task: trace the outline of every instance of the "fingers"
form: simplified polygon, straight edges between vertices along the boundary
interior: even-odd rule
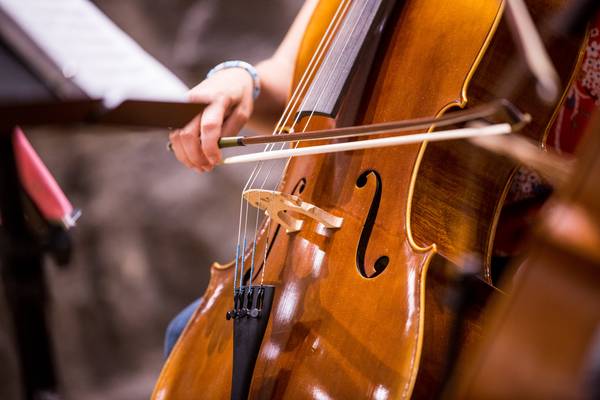
[[[200,125],[202,151],[211,165],[214,165],[220,161],[221,155],[218,145],[218,140],[221,136],[221,131],[228,107],[231,103],[230,99],[226,97],[219,97],[207,107],[206,107],[201,116]]]
[[[174,152],[178,160],[189,168],[194,169],[199,172],[203,172],[212,169],[212,165],[203,153],[199,139],[199,133],[200,117],[198,116],[191,121],[185,128],[172,132],[170,138]]]
[[[239,105],[231,114],[225,121],[222,128],[222,136],[233,136],[239,133],[248,120],[250,115],[248,108],[243,105]]]
[[[194,168],[183,149],[180,136],[181,130],[176,130],[171,132],[169,136],[169,140],[171,144],[171,147],[178,161],[179,161],[189,168]]]
[[[197,116],[182,130],[180,136],[185,154],[195,167],[201,171],[208,171],[212,169],[213,165],[207,158],[202,149],[202,146],[199,138],[200,136],[200,116]]]
[[[218,147],[218,141],[221,136],[234,135],[239,131],[248,120],[253,107],[252,90],[253,81],[247,72],[240,69],[233,68],[218,72],[192,89],[189,93],[189,101],[207,104],[202,114],[191,121],[185,128],[172,132],[170,136],[173,150],[178,160],[188,167],[200,171],[209,171],[221,160],[221,153]]]

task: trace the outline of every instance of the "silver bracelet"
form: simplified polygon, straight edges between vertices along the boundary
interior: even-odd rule
[[[238,60],[232,60],[230,61],[226,61],[219,64],[214,67],[207,73],[206,78],[210,77],[217,72],[225,69],[234,68],[239,68],[243,69],[250,74],[253,82],[253,99],[256,99],[259,95],[261,90],[260,79],[256,68],[252,65],[246,62]]]

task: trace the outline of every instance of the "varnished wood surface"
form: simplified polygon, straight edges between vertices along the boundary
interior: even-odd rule
[[[499,296],[504,296],[501,292],[478,278],[465,282],[461,286],[450,278],[457,279],[461,267],[451,263],[446,259],[438,255],[432,261],[426,280],[426,312],[423,333],[423,350],[421,358],[421,366],[419,370],[412,398],[419,399],[439,399],[444,389],[447,370],[456,361],[449,358],[455,348],[460,350],[472,348],[479,343],[487,316],[487,307],[490,301]],[[457,302],[456,295],[464,295],[468,292],[464,310],[457,314]],[[452,337],[454,328],[458,328],[459,332],[456,338]],[[460,326],[453,325],[460,320]]]
[[[420,145],[316,157],[312,160],[293,159],[285,176],[291,188],[303,176],[307,181],[307,190],[303,195],[320,205],[343,213],[345,226],[333,237],[332,246],[323,248],[332,279],[321,279],[309,287],[309,292],[321,293],[322,305],[308,313],[298,314],[299,322],[309,321],[325,310],[320,325],[308,325],[309,329],[285,328],[289,336],[302,332],[304,346],[291,352],[293,359],[282,363],[259,360],[255,374],[254,394],[259,398],[273,395],[277,398],[315,398],[320,391],[331,398],[406,398],[411,396],[419,367],[424,321],[425,273],[435,249],[418,249],[412,242],[407,219],[411,184],[419,156]],[[370,123],[438,115],[450,104],[459,100],[467,77],[474,68],[493,30],[500,6],[497,1],[446,3],[406,2],[395,18],[396,28],[384,41],[385,54],[379,54],[380,62],[371,73],[372,78],[358,111],[359,123]],[[361,172],[375,170],[381,177],[382,193],[378,214],[366,252],[366,270],[372,272],[375,261],[381,256],[390,256],[389,266],[381,275],[367,280],[356,273],[356,243],[375,191],[375,180],[372,176],[364,189],[357,188],[356,181]],[[260,387],[261,380],[272,383],[273,391]],[[348,214],[355,215],[356,226],[351,228]],[[352,235],[341,237],[345,228],[355,230]],[[318,340],[318,354],[310,350]],[[281,369],[290,373],[282,380]],[[461,51],[445,52],[450,47]],[[330,371],[324,375],[316,371]]]
[[[497,302],[493,308],[485,339],[476,350],[467,353],[455,374],[454,384],[446,396],[449,400],[466,398],[489,399],[525,398],[530,399],[589,399],[598,397],[599,362],[598,357],[600,313],[600,193],[598,182],[600,175],[600,125],[596,123],[585,149],[582,159],[570,184],[562,188],[545,209],[541,219],[532,249],[512,282],[504,283],[513,286],[510,296]]]
[[[307,182],[301,198],[345,219],[342,228],[334,232],[326,232],[309,222],[298,234],[279,234],[268,260],[265,281],[277,287],[273,311],[256,365],[250,398],[407,398],[412,393],[420,359],[423,323],[424,275],[434,249],[416,249],[409,235],[407,221],[411,182],[420,151],[416,146],[291,159],[280,191],[288,192],[303,178]],[[408,1],[397,15],[395,26],[376,70],[368,95],[363,97],[362,123],[370,123],[437,115],[451,103],[459,101],[466,78],[474,68],[493,29],[500,7],[498,1],[462,2]],[[231,300],[228,296],[216,296],[227,284],[212,282],[203,302],[163,370],[155,391],[155,398],[182,398],[196,391],[206,398],[228,398],[231,358],[231,324],[222,318]],[[371,175],[362,189],[356,185],[359,175],[366,170],[376,170],[381,177],[382,193],[378,214],[366,252],[366,265],[371,266],[382,254],[390,257],[389,267],[380,275],[369,280],[356,272],[356,248],[375,190],[375,178]],[[322,30],[332,2],[322,2],[309,28],[305,44],[313,37],[312,30]],[[192,353],[209,361],[185,363]],[[300,53],[299,66],[309,56]]]
[[[272,226],[269,232],[261,232],[258,249],[262,249],[267,233],[272,243],[265,272],[265,283],[276,286],[273,310],[255,367],[250,399],[305,399],[406,398],[427,392],[428,385],[439,384],[439,366],[420,362],[435,359],[434,348],[443,348],[444,338],[429,338],[439,344],[423,350],[424,333],[429,332],[447,333],[448,318],[443,314],[432,314],[431,324],[426,323],[426,277],[440,237],[434,231],[452,231],[446,226],[454,220],[446,218],[422,231],[421,247],[413,240],[409,215],[425,205],[412,198],[413,183],[426,176],[421,172],[434,168],[423,165],[421,145],[303,157],[290,160],[279,191],[292,193],[334,215],[345,218],[341,229],[327,230],[308,219],[300,232],[289,234]],[[351,96],[341,111],[356,110],[357,123],[371,123],[439,115],[453,105],[463,104],[467,81],[474,71],[495,29],[501,6],[497,0],[460,0],[451,2],[427,1],[408,1],[395,13],[392,28],[384,39],[385,51],[379,52],[364,95]],[[196,398],[221,399],[229,397],[232,355],[232,324],[223,317],[231,305],[232,268],[213,269],[211,282],[198,309],[163,369],[152,397],[159,400]],[[338,2],[322,1],[316,10],[301,47],[296,76],[297,81]],[[369,174],[361,184],[359,177],[369,171],[375,171],[380,179],[381,197],[371,234],[364,250],[365,266],[362,276],[357,267],[357,253],[362,232],[378,186],[376,174]],[[494,201],[502,195],[501,185],[486,187],[487,181],[474,194],[480,202]],[[438,166],[448,167],[450,157],[460,158],[468,148],[457,146],[432,159]],[[389,257],[389,266],[373,279],[375,261],[383,256]],[[331,127],[334,121],[313,117],[309,129]],[[471,224],[467,229],[478,230],[477,207],[471,206],[473,216],[460,217]],[[494,173],[494,168],[481,171],[485,176]],[[459,186],[463,181],[457,179],[449,182]],[[446,242],[452,244],[456,237],[448,237]],[[419,372],[424,378],[416,380]]]
[[[491,282],[490,263],[497,221],[516,166],[515,162],[467,143],[431,143],[425,152],[416,184],[413,203],[420,206],[412,208],[411,224],[417,243],[424,245],[435,243],[440,254],[456,263],[460,263],[464,253],[481,255],[484,262],[484,278]],[[541,147],[545,141],[546,133],[553,121],[557,104],[545,104],[535,96],[535,83],[527,70],[512,70],[525,78],[521,86],[514,84],[519,78],[507,74],[517,63],[520,56],[513,42],[506,22],[503,18],[482,61],[467,88],[465,106],[471,106],[496,99],[500,95],[510,95],[510,99],[519,109],[532,115],[532,122],[524,128],[522,134],[535,139]],[[584,41],[582,37],[549,43],[550,54],[561,79],[561,90],[565,94],[584,53]],[[561,0],[529,1],[527,5],[538,26],[542,26],[548,18],[564,8],[566,3]]]

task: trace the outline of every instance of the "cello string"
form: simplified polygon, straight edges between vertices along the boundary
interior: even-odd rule
[[[339,53],[333,68],[335,70],[343,56],[345,50],[349,44],[358,24],[354,24],[343,45],[342,49]],[[325,93],[325,88],[323,87],[320,92],[313,108],[302,130],[304,133],[308,128],[309,124]],[[267,266],[266,254],[268,250],[268,241],[266,241],[264,250],[263,251],[263,266],[261,274],[261,280],[260,284],[262,285],[264,281],[264,277]],[[274,163],[271,163],[267,173],[260,187],[261,191],[265,186],[267,181],[270,176],[273,169]],[[361,20],[367,8],[368,2],[365,1],[363,4],[358,16],[358,20]],[[294,127],[300,122],[301,114],[297,113],[291,126]],[[317,80],[323,73],[323,69],[319,68],[316,75],[313,79],[313,81]],[[313,88],[312,85],[304,97],[305,98],[311,95]],[[283,168],[280,177],[279,182],[283,179],[286,168]],[[257,207],[256,226],[258,227],[259,210]],[[300,142],[298,140],[292,147],[297,148]],[[268,227],[270,231],[271,219],[268,222]],[[282,150],[286,145],[285,143],[281,147]],[[288,162],[293,157],[288,157]],[[257,229],[255,232],[255,239],[257,234]],[[276,189],[278,184],[272,189]]]
[[[305,132],[309,125],[322,99],[325,92],[325,88],[323,88],[319,94],[316,102],[313,109],[307,118],[307,119],[301,132]],[[356,23],[352,28],[352,29],[345,42],[342,49],[339,54],[335,62],[333,69],[334,70],[336,69],[339,63],[343,58],[344,52],[348,45],[351,41],[352,36],[355,30],[358,25]],[[364,13],[367,8],[367,4],[366,0],[359,14],[358,18],[359,20],[363,17]],[[300,118],[300,114],[297,114],[295,121],[293,126],[299,123]],[[293,146],[293,148],[297,148],[301,141],[296,141]],[[321,68],[316,75],[315,80],[319,77],[322,72]],[[310,94],[308,92],[307,96]],[[288,160],[292,158],[291,156]]]
[[[340,16],[344,13],[350,2],[342,2],[338,7],[318,46],[310,61],[308,66],[305,70],[287,107],[288,112],[283,114],[277,125],[274,135],[282,134],[292,115],[304,93],[307,85],[322,57],[341,21]],[[258,234],[258,224],[260,217],[260,199],[256,208],[254,237],[252,249],[252,255],[250,272],[250,276],[254,277],[254,270],[256,250],[256,245]],[[252,178],[248,186],[253,187],[262,169],[264,164],[260,163],[257,167],[257,172]],[[244,229],[244,243],[247,233],[248,205],[246,202]],[[265,186],[266,181],[270,175],[270,171],[264,179],[261,188]],[[267,232],[270,232],[270,223],[267,226]],[[272,150],[274,146],[271,146],[268,151]],[[250,280],[250,287],[252,284],[252,277]],[[286,147],[283,143],[280,148]],[[269,171],[273,168],[271,164]]]
[[[314,107],[309,116],[302,130],[300,131],[305,132],[322,98],[325,92],[325,88],[322,88]],[[354,25],[344,44],[341,52],[336,60],[334,65],[334,69],[336,68],[343,56],[344,51],[350,42],[357,25]],[[263,180],[260,189],[264,188],[269,177],[273,169],[274,164],[271,163],[267,174]],[[292,124],[292,127],[296,126],[299,122],[301,118],[300,113],[297,113],[295,118]],[[367,2],[365,2],[361,10],[359,15],[359,19],[362,17],[367,7]],[[319,78],[323,72],[323,70],[319,69],[314,79],[315,80]],[[311,87],[305,97],[310,96],[313,89],[313,87]],[[295,141],[294,148],[295,148],[299,145],[299,141]],[[283,143],[281,147],[282,150],[283,148],[287,144]],[[275,189],[278,184],[276,184]]]
[[[324,50],[330,41],[340,21],[340,16],[347,8],[349,1],[342,1],[338,6],[331,21],[319,43],[315,52],[310,61],[284,110],[282,115],[277,123],[273,133],[275,135],[282,133],[300,98],[305,89],[310,77],[314,72],[315,67],[320,61],[323,55]],[[243,205],[244,201],[243,194],[247,189],[253,185],[262,168],[262,162],[255,166],[242,191],[240,198],[240,203],[238,227],[238,233],[236,249],[235,271],[234,278],[234,295],[236,286],[238,273],[238,269],[240,269],[240,289],[242,286],[245,252],[246,252],[245,245],[240,250],[242,219],[248,217],[247,208],[245,214]],[[274,145],[266,145],[263,151],[269,151],[273,149]],[[242,257],[241,268],[240,265],[240,252]],[[244,230],[244,237],[246,233]]]
[[[314,108],[311,112],[302,130],[302,133],[306,131],[318,105],[319,105],[325,91],[326,90],[322,89]],[[355,30],[357,25],[354,25],[343,46],[342,50],[339,54],[335,64],[334,69],[338,65],[343,56],[344,50],[346,49]],[[265,243],[265,247],[263,251],[263,265],[260,284],[264,284],[264,277],[267,264],[266,254],[268,250],[268,239]],[[260,188],[262,191],[273,169],[273,163],[271,163],[269,170]],[[301,117],[300,113],[297,113],[294,121],[291,127],[294,127],[298,124]],[[359,19],[363,16],[368,4],[365,2],[359,14]],[[319,78],[323,72],[323,69],[319,69],[316,76],[313,81]],[[271,220],[269,220],[266,227],[270,232]],[[312,86],[309,91],[305,96],[305,98],[311,95]],[[282,171],[280,181],[283,177],[285,171],[285,167]],[[257,209],[256,221],[258,222],[259,214]],[[295,142],[294,149],[298,146],[300,142]],[[285,143],[281,147],[282,150],[285,145]],[[255,232],[255,238],[256,236],[256,230]]]
[[[323,56],[324,50],[330,41],[333,33],[332,28],[333,23],[335,22],[334,30],[339,24],[339,16],[342,5],[346,4],[345,9],[348,3],[341,2],[333,18],[317,48],[317,50],[313,56],[302,76],[283,113],[279,120],[273,133],[273,135],[278,135],[284,132],[285,126],[293,114],[293,112],[305,89],[311,75],[313,74],[315,67]],[[247,183],[247,187],[251,185],[250,181],[253,181],[257,178],[251,176]],[[269,146],[263,151],[269,151],[274,146]],[[259,169],[263,166],[261,164],[254,169]],[[327,39],[325,43],[323,42]]]
[[[283,132],[283,128],[296,105],[299,98],[306,86],[307,78],[307,73],[311,73],[318,61],[322,55],[322,51],[318,52],[323,46],[323,42],[327,37],[331,31],[331,27],[338,17],[343,4],[342,2],[337,10],[332,21],[327,29],[326,33],[321,40],[314,55],[309,63],[309,68],[304,73],[300,80],[299,84],[292,95],[282,115],[276,125],[273,135],[279,134]],[[244,191],[252,186],[258,175],[263,164],[258,164],[254,169],[244,187]],[[266,146],[263,151],[269,151],[275,146]],[[240,227],[241,225],[241,219],[240,221]]]
[[[263,285],[265,272],[267,265],[267,254],[269,246],[268,233],[271,229],[271,219],[269,219],[266,226],[267,234],[263,251],[263,265],[261,273],[260,285]],[[274,167],[274,163],[271,163],[260,186],[261,191],[265,187],[272,172]],[[258,235],[258,222],[260,218],[260,207],[257,207],[255,216],[254,249],[256,245],[256,239]],[[294,120],[291,125],[292,129],[297,125],[301,117],[300,113],[296,113]],[[319,69],[316,76],[311,81],[316,80],[323,73],[322,69]],[[311,86],[303,98],[310,96],[314,88]],[[344,15],[351,2],[345,2],[343,10]],[[253,276],[253,269],[255,252],[253,251],[253,259],[251,265],[251,276]],[[334,31],[337,32],[337,29],[342,20],[341,18],[337,20]],[[333,34],[327,40],[326,46],[330,44]],[[281,150],[288,144],[282,143],[279,150]],[[308,122],[301,131],[304,132],[308,126]],[[361,17],[366,6],[366,4],[361,11]],[[336,62],[337,64],[341,58],[341,53]],[[348,45],[349,39],[344,45],[344,48]],[[325,46],[322,53],[319,58],[321,59],[325,49]],[[311,76],[315,73],[312,70],[309,76]],[[273,189],[276,189],[279,184],[277,183]],[[294,105],[294,109],[296,108],[297,100]],[[311,115],[314,114],[314,110],[312,110]],[[322,90],[320,98],[322,97]],[[284,168],[281,175],[283,175]]]
[[[325,88],[323,87],[318,95],[318,97],[314,107],[311,111],[303,127],[302,132],[305,132],[308,127],[310,122],[314,115],[322,99],[325,92]],[[335,70],[339,63],[343,58],[344,52],[350,42],[357,25],[355,24],[352,29],[345,42],[335,62],[333,69]],[[365,2],[359,14],[358,19],[360,20],[364,14],[364,13],[367,8],[367,2]],[[292,126],[294,126],[300,122],[301,116],[298,112]],[[317,75],[314,79],[318,79],[324,71],[320,68]],[[296,141],[293,146],[295,149],[299,145],[300,141]],[[262,190],[266,182],[266,178],[261,187]],[[269,170],[269,175],[271,171],[273,164],[271,164],[271,168]],[[307,97],[311,94],[309,89],[309,93],[306,94]],[[283,174],[285,170],[283,170],[282,175],[280,181],[283,177]],[[293,157],[289,157],[288,160],[292,158]]]

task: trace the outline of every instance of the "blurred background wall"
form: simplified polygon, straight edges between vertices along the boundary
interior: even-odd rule
[[[215,260],[225,262],[233,258],[238,201],[248,166],[219,168],[211,173],[202,175],[186,170],[165,149],[167,131],[137,132],[80,127],[64,129],[39,129],[28,131],[28,136],[75,206],[84,210],[79,225],[72,233],[75,245],[74,260],[67,269],[59,269],[50,263],[47,267],[50,290],[51,322],[60,378],[67,399],[148,399],[163,362],[162,347],[165,327],[176,313],[203,293],[209,278],[209,264]],[[171,69],[190,86],[199,82],[211,66],[228,59],[238,59],[256,62],[271,54],[285,33],[303,1],[296,0],[94,0],[99,7],[148,51]],[[6,306],[0,292],[0,399],[19,399],[18,376]]]

